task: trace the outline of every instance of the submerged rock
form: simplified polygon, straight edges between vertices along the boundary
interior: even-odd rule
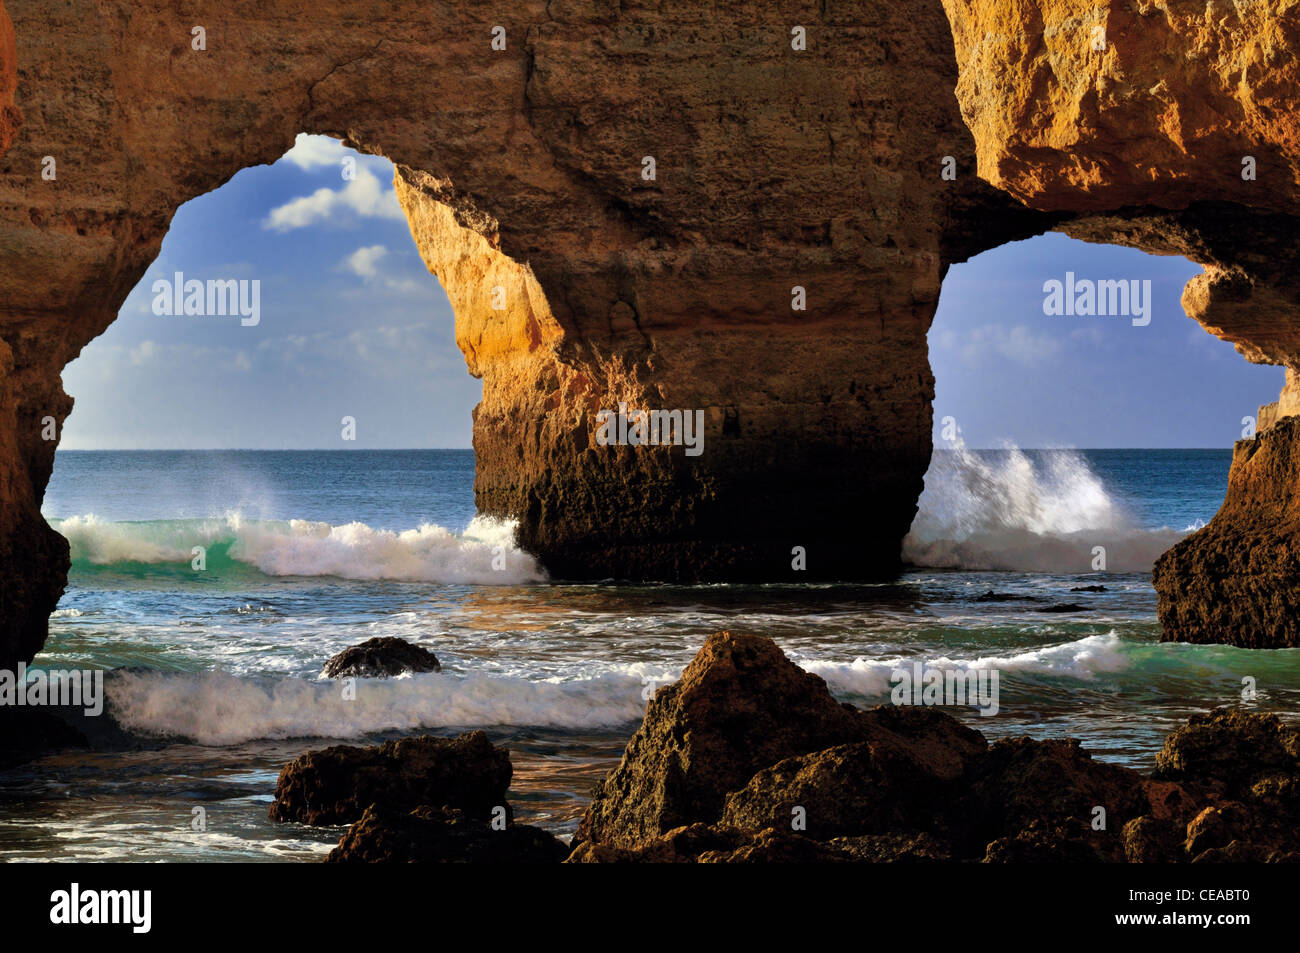
[[[1028,595],[1020,595],[1009,593],[1003,593],[992,590],[988,590],[973,599],[974,602],[991,602],[1020,601],[1027,602],[1038,601],[1037,597]]]
[[[324,665],[322,675],[329,678],[355,677],[374,678],[385,678],[407,673],[437,672],[441,670],[440,662],[432,652],[396,637],[376,637],[358,645],[350,647],[331,657]]]
[[[375,805],[390,811],[408,812],[420,806],[435,805],[458,809],[474,820],[488,820],[494,808],[503,807],[510,813],[505,799],[513,771],[507,750],[494,746],[483,731],[473,731],[452,739],[423,736],[386,742],[374,747],[336,746],[307,753],[285,766],[279,777],[269,815],[274,821],[294,821],[314,825],[346,824],[359,820],[368,806]]]
[[[327,861],[334,863],[449,863],[538,864],[561,863],[569,853],[568,845],[540,828],[510,824],[500,830],[455,808],[422,806],[408,813],[397,812],[372,804],[343,836],[339,844],[328,856]]]

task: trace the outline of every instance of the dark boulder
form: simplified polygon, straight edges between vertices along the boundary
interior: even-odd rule
[[[1276,715],[1251,713],[1233,708],[1219,708],[1207,713],[1193,715],[1188,722],[1169,735],[1157,759],[1153,778],[1183,782],[1231,797],[1242,796],[1260,777],[1277,774],[1294,775],[1300,770],[1300,736],[1294,728],[1282,723]]]
[[[1113,859],[1109,854],[1100,850],[1097,840],[1087,823],[1073,819],[1057,822],[1035,819],[1013,836],[998,838],[987,845],[984,858],[984,863],[1098,863]]]
[[[497,830],[488,822],[473,818],[454,808],[422,806],[408,813],[395,812],[372,804],[344,835],[326,861],[334,863],[469,863],[492,864],[559,864],[569,853],[568,845],[540,828],[511,824]]]
[[[752,829],[789,828],[797,820],[805,834],[816,840],[914,830],[930,824],[944,811],[960,788],[955,783],[984,750],[983,739],[948,716],[930,709],[875,709],[864,714],[874,718],[878,740],[844,745],[784,760],[755,774],[742,789],[728,795],[721,823]],[[908,737],[883,728],[882,722],[908,729]]]
[[[473,731],[452,739],[423,736],[392,741],[373,747],[336,746],[307,753],[287,765],[280,773],[269,815],[272,820],[300,822],[315,825],[343,824],[358,821],[367,807],[376,804],[391,811],[404,813],[429,804],[456,808],[476,820],[488,820],[494,807],[506,806],[505,796],[513,773],[507,750],[494,746],[482,731]]]
[[[1121,840],[1125,859],[1131,863],[1173,863],[1184,860],[1182,829],[1175,821],[1144,815],[1126,823],[1121,831]]]
[[[329,678],[357,677],[366,678],[386,678],[408,673],[439,672],[442,666],[432,652],[395,637],[377,637],[346,649],[330,658],[325,664],[321,674]]]

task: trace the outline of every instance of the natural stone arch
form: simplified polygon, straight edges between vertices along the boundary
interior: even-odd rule
[[[299,132],[325,133],[395,162],[399,193],[425,261],[441,276],[457,314],[457,337],[485,390],[474,420],[479,509],[521,518],[520,541],[559,576],[679,579],[867,578],[894,570],[929,457],[931,379],[924,344],[946,262],[1041,226],[970,175],[957,185],[938,176],[944,154],[972,169],[972,144],[949,94],[956,80],[948,26],[938,5],[855,4],[820,17],[807,50],[794,50],[782,15],[681,5],[670,12],[615,3],[410,3],[271,0],[215,10],[160,0],[114,4],[74,0],[56,16],[34,0],[5,0],[17,32],[15,102],[25,116],[0,164],[0,272],[10,277],[0,298],[0,336],[16,356],[2,396],[13,439],[0,447],[0,469],[10,490],[0,524],[5,603],[2,664],[37,651],[66,573],[66,547],[38,516],[55,446],[37,437],[42,416],[65,417],[72,404],[59,386],[58,371],[113,320],[118,305],[155,257],[175,207],[251,165],[278,159]],[[622,401],[633,407],[705,410],[705,454],[593,447],[594,412]],[[507,310],[492,313],[487,292],[498,282],[509,289]],[[57,157],[58,180],[39,180],[40,156]],[[807,288],[807,311],[791,311],[792,286]],[[793,574],[792,547],[806,547],[808,570]],[[492,51],[491,29],[506,26],[507,49]],[[191,27],[205,27],[206,51],[191,49]],[[641,178],[645,155],[657,158],[656,180]]]
[[[213,8],[167,0],[69,0],[55,11],[37,0],[4,0],[16,41],[0,23],[0,227],[0,667],[35,654],[66,575],[66,546],[38,515],[54,452],[39,423],[70,412],[58,373],[100,331],[154,258],[175,208],[251,165],[275,160],[301,131],[330,134],[392,160],[421,254],[444,278],[470,366],[485,377],[475,428],[479,509],[521,518],[521,542],[559,575],[652,578],[860,578],[894,570],[929,458],[932,384],[924,342],[947,264],[1055,225],[1081,237],[1172,247],[1215,270],[1191,295],[1208,326],[1270,360],[1295,358],[1292,269],[1296,182],[1294,8],[1265,3],[1240,22],[1143,3],[1014,5],[985,0],[871,0],[828,6],[806,23],[807,49],[792,50],[786,12],[760,4],[724,8],[585,0],[466,3],[405,0],[260,0]],[[593,411],[625,400],[631,406],[706,410],[705,456],[592,447]],[[1268,192],[1246,201],[1226,190],[1222,161],[1246,141],[1274,173]],[[1141,45],[1140,17],[1164,17],[1177,71]],[[1094,60],[1070,46],[1072,35],[1102,16],[1112,47]],[[479,281],[498,278],[516,288],[505,314],[489,314]],[[1241,227],[1265,217],[1280,238],[1263,247],[1240,248]],[[1182,123],[1203,99],[1223,123]],[[808,311],[790,311],[792,286],[808,289]],[[792,546],[807,547],[808,571],[791,572]],[[39,178],[42,156],[57,158],[57,181]],[[493,26],[506,26],[506,50],[490,49]],[[207,50],[191,49],[191,27],[205,27]],[[640,178],[644,155],[657,158],[655,181]],[[948,156],[960,173],[954,182],[939,176]]]

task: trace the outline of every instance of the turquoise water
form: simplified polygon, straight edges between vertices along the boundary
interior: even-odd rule
[[[1300,651],[1254,652],[1224,647],[1161,644],[1148,568],[1158,552],[1215,513],[1226,485],[1229,451],[958,451],[937,452],[904,555],[916,564],[894,583],[874,585],[687,586],[566,583],[548,579],[531,557],[513,547],[511,525],[475,517],[471,452],[59,452],[43,511],[71,543],[73,569],[38,665],[118,669],[107,678],[110,710],[133,748],[57,755],[0,777],[0,859],[314,860],[337,841],[340,831],[271,824],[264,816],[281,765],[307,748],[342,741],[366,743],[403,733],[482,727],[511,749],[516,769],[512,798],[520,818],[570,834],[594,784],[617,761],[642,712],[647,687],[676,677],[709,633],[725,628],[768,635],[846,700],[865,705],[888,701],[890,671],[915,660],[956,668],[992,668],[1000,674],[1000,709],[995,718],[954,710],[988,735],[1078,736],[1098,757],[1147,769],[1169,728],[1196,710],[1239,702],[1243,677],[1257,680],[1256,709],[1295,712],[1300,701]],[[317,673],[331,653],[376,635],[398,635],[435,651],[443,672],[364,684],[352,703]],[[207,812],[207,831],[190,828],[195,806]],[[1093,571],[1096,547],[1105,549],[1106,570]]]

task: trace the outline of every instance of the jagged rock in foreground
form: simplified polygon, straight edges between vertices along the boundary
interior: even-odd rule
[[[470,817],[455,808],[423,806],[404,814],[372,805],[346,833],[326,860],[335,863],[442,863],[533,864],[560,863],[570,851],[567,844],[540,828],[509,824],[502,830],[493,829],[490,823]]]
[[[569,862],[725,862],[900,861],[1071,862],[1266,860],[1299,859],[1300,769],[1298,733],[1274,717],[1223,709],[1194,718],[1168,738],[1153,779],[1126,768],[1093,760],[1076,740],[1004,739],[989,747],[982,735],[936,709],[884,706],[864,711],[834,701],[822,680],[796,668],[769,639],[723,633],[711,636],[676,684],[659,689],[620,764],[598,787],[573,843]]]
[[[760,770],[788,758],[862,741],[884,762],[907,763],[898,773],[936,784],[955,780],[986,743],[980,734],[933,710],[880,709],[868,713],[833,700],[823,680],[791,663],[771,639],[722,632],[711,637],[675,684],[660,688],[648,706],[645,719],[628,746],[621,764],[603,781],[574,838],[575,846],[587,840],[629,846],[684,825],[721,819],[728,792],[739,791]]]
[[[387,678],[406,673],[437,672],[441,670],[440,663],[432,652],[396,637],[377,637],[346,649],[331,657],[324,665],[322,675],[329,678],[359,677],[372,678]]]
[[[1208,525],[1177,543],[1154,564],[1153,582],[1158,594],[1162,640],[1201,643],[1223,643],[1248,648],[1300,647],[1300,526],[1300,416],[1283,418],[1254,438],[1235,443],[1225,502]]]
[[[1208,713],[1193,715],[1186,724],[1170,734],[1156,760],[1155,779],[1196,784],[1233,798],[1249,792],[1257,782],[1268,778],[1295,775],[1300,769],[1300,731],[1282,723],[1276,715],[1257,715],[1233,709],[1220,708]]]
[[[368,806],[375,805],[394,811],[407,812],[422,806],[446,806],[462,811],[473,820],[489,820],[494,808],[503,807],[510,816],[505,799],[513,771],[507,750],[494,746],[483,731],[472,731],[451,739],[423,736],[386,742],[376,747],[337,746],[309,752],[284,767],[279,777],[269,815],[274,821],[295,821],[313,825],[345,824],[359,821]]]

